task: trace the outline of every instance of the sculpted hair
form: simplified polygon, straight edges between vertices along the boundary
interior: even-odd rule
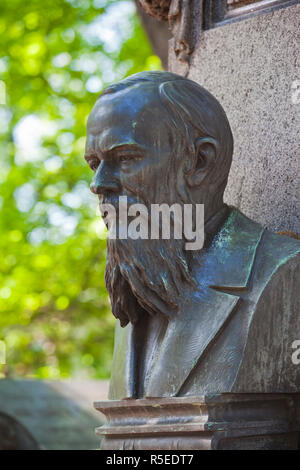
[[[139,84],[152,85],[156,88],[162,103],[169,112],[170,118],[170,123],[173,145],[177,148],[173,158],[185,158],[184,169],[185,174],[188,174],[193,165],[196,154],[195,143],[198,138],[205,137],[212,137],[220,144],[216,160],[216,169],[211,176],[211,181],[219,191],[224,192],[232,160],[233,148],[233,137],[227,117],[222,107],[212,94],[196,83],[173,73],[156,71],[158,72],[143,72],[135,74],[121,81],[106,88],[101,94],[98,99],[105,95],[117,92],[127,88],[133,88]],[[174,165],[181,163],[173,161]]]
[[[129,77],[124,80],[105,89],[99,97],[126,89],[135,89],[141,85],[157,94],[163,107],[161,122],[164,126],[158,139],[168,139],[172,150],[169,156],[168,171],[163,172],[160,181],[153,183],[153,198],[155,192],[157,201],[172,203],[190,203],[189,195],[183,180],[195,166],[195,161],[198,157],[195,142],[202,137],[210,137],[218,141],[216,160],[210,171],[207,188],[211,184],[214,194],[222,194],[225,188],[232,158],[233,142],[231,131],[224,111],[216,99],[202,87],[192,81],[168,72],[144,72]],[[195,284],[191,262],[191,252],[185,250],[185,240],[172,239],[168,240],[130,240],[113,240],[107,239],[107,256],[105,280],[110,297],[113,315],[119,319],[122,327],[126,326],[129,322],[136,323],[146,315],[159,315],[170,320],[178,314],[180,303],[184,302],[187,293]],[[149,207],[151,200],[140,201]],[[139,89],[136,93],[142,93],[143,89]],[[161,191],[162,199],[158,199]]]

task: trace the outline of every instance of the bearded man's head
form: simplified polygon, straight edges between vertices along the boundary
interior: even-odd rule
[[[117,205],[119,196],[127,196],[129,203],[142,203],[149,208],[151,204],[204,204],[206,223],[223,207],[223,196],[232,159],[233,141],[231,130],[224,110],[211,94],[193,81],[168,72],[143,72],[131,76],[120,82],[105,89],[98,99],[90,115],[87,126],[86,159],[95,174],[91,187],[92,192],[98,195],[101,203]],[[130,320],[133,324],[147,314],[162,314],[171,319],[176,313],[187,286],[193,286],[192,262],[197,253],[185,251],[185,239],[156,240],[108,239],[107,246],[106,285],[110,296],[113,313],[124,327]]]

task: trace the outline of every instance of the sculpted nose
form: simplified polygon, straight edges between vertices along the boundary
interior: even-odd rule
[[[95,194],[102,195],[113,192],[114,193],[120,191],[120,184],[115,174],[111,165],[110,165],[103,161],[98,168],[90,186],[90,190]]]

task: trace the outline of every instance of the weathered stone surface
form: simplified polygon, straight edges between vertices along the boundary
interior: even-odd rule
[[[219,99],[225,110],[232,128],[235,142],[234,158],[225,195],[225,201],[241,209],[245,214],[273,230],[292,230],[300,235],[299,202],[300,185],[299,146],[300,104],[292,104],[292,82],[300,79],[299,62],[299,47],[300,31],[299,26],[300,4],[207,31],[200,31],[198,43],[194,52],[188,77],[198,82]],[[181,64],[176,58],[170,43],[169,70],[181,74],[186,73]]]
[[[64,381],[13,380],[1,379],[0,384],[0,412],[14,418],[26,428],[41,448],[62,450],[75,449],[81,449],[85,450],[97,448],[99,440],[94,434],[94,428],[103,423],[101,415],[94,410],[92,404],[95,399],[99,399],[100,394],[103,400],[107,397],[108,385],[107,381]]]
[[[171,1],[172,0],[139,0],[140,3],[148,14],[160,20],[161,21],[167,21],[168,19],[168,14]]]

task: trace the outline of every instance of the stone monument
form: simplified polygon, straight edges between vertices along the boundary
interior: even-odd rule
[[[111,300],[112,312],[118,320],[109,395],[110,401],[96,403],[95,407],[106,415],[108,423],[97,432],[104,436],[102,449],[248,449],[297,448],[299,444],[300,422],[300,367],[293,358],[293,347],[300,338],[299,303],[300,240],[273,233],[223,201],[233,154],[233,138],[229,122],[221,105],[207,90],[191,80],[170,72],[147,72],[134,75],[104,90],[97,101],[88,120],[85,158],[95,174],[91,186],[102,205],[112,205],[118,213],[120,197],[126,196],[131,204],[195,206],[204,204],[204,243],[200,250],[186,250],[186,237],[150,239],[125,237],[107,238],[106,286]],[[195,213],[191,225],[195,226]]]

